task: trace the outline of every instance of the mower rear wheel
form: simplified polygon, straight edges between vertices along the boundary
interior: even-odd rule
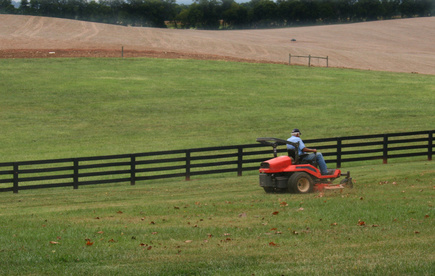
[[[309,193],[313,192],[314,186],[314,184],[312,178],[306,173],[302,172],[296,172],[290,176],[288,183],[288,188],[289,192],[298,193]]]

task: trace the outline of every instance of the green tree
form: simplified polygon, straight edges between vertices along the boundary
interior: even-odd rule
[[[182,23],[185,27],[190,28],[195,28],[202,27],[201,22],[204,15],[201,9],[197,3],[193,3],[193,4],[189,6],[189,8],[185,11]]]
[[[280,25],[281,21],[278,15],[278,6],[274,1],[270,0],[251,0],[254,4],[252,12],[252,19],[255,25],[265,27]]]
[[[324,0],[319,2],[318,7],[318,14],[319,18],[318,19],[322,21],[324,23],[328,23],[337,22],[338,20],[338,14],[336,13],[336,9],[334,1],[330,0]]]
[[[30,14],[30,4],[28,0],[21,0],[20,5],[18,11],[19,9],[19,13],[25,15]]]
[[[360,20],[362,21],[369,20],[367,21],[376,20],[382,15],[382,9],[381,2],[378,0],[359,0],[355,5],[356,13],[356,17]]]
[[[397,15],[398,15],[398,9],[400,2],[400,0],[381,0],[382,12],[381,16],[383,20],[384,19],[390,19]]]
[[[249,25],[248,10],[247,8],[237,3],[232,0],[227,0],[232,2],[231,5],[227,6],[224,7],[222,14],[223,23],[226,28],[245,28]]]
[[[195,0],[198,4],[196,7],[201,11],[202,17],[200,18],[200,22],[199,22],[202,28],[207,29],[218,29],[220,26],[221,13],[219,12],[220,4],[217,0]]]
[[[412,0],[402,0],[402,2],[400,5],[399,9],[402,17],[412,17],[416,14],[415,5],[414,6],[415,2]]]
[[[422,0],[418,1],[415,1],[415,9],[416,15],[420,17],[431,16],[432,6],[433,6],[435,1],[433,0]]]
[[[12,5],[12,1],[10,0],[0,0],[0,14],[12,14],[16,12],[16,10],[14,6]]]

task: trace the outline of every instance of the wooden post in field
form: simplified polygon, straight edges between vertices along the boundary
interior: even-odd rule
[[[76,159],[74,159],[73,164],[73,189],[78,189],[79,185],[79,161]]]
[[[123,45],[121,50],[122,58],[124,58],[124,47]]]
[[[311,65],[311,55],[309,55],[308,58],[308,67],[312,66]]]
[[[136,183],[136,157],[135,155],[131,155],[130,160],[130,166],[131,164],[130,173],[130,183],[131,185],[135,185]]]
[[[238,173],[237,174],[238,176],[242,176],[242,172],[243,168],[242,170],[243,162],[243,147],[239,147],[238,150],[238,164],[237,168]]]
[[[185,180],[188,181],[190,180],[191,161],[191,152],[188,150],[186,150],[186,165]]]
[[[18,193],[19,177],[19,167],[18,163],[14,163],[13,166],[13,193]]]
[[[387,159],[388,161],[388,135],[385,134],[384,136],[383,143],[383,164],[387,164],[388,163]]]
[[[341,168],[341,164],[342,150],[342,140],[343,139],[339,138],[337,140],[337,157],[336,166],[337,168]]]

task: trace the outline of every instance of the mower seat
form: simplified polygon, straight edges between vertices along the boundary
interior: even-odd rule
[[[297,149],[288,149],[287,152],[288,152],[288,156],[292,158],[294,160],[293,164],[309,164],[314,166],[317,167],[316,160],[308,161],[302,161],[303,158],[309,154],[307,154],[299,155]]]
[[[296,149],[288,149],[287,152],[288,152],[288,156],[291,157],[293,162],[291,163],[298,164],[299,162],[299,158],[298,153]]]

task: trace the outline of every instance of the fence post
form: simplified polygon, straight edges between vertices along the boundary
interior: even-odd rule
[[[191,162],[191,154],[190,150],[186,150],[186,168],[185,179],[186,181],[190,180],[190,176]]]
[[[336,167],[339,168],[341,168],[341,160],[342,152],[341,154],[342,150],[342,140],[341,138],[337,138],[337,163]]]
[[[236,175],[241,176],[242,176],[242,172],[243,160],[243,149],[242,147],[238,147],[238,174]]]
[[[383,164],[387,164],[388,158],[388,135],[385,134],[384,136],[383,143]]]
[[[308,67],[312,66],[311,65],[311,55],[309,55],[308,58]]]
[[[327,69],[329,66],[329,58],[330,57],[326,56],[326,63],[327,67],[326,65]]]
[[[289,54],[289,65],[291,65],[291,54]]]
[[[131,185],[135,185],[136,177],[136,157],[135,155],[131,155],[130,161],[131,163],[131,173],[130,177]]]
[[[431,161],[432,160],[433,148],[433,131],[431,131],[429,132],[428,143],[428,161]]]
[[[74,169],[73,176],[73,189],[78,189],[79,185],[79,161],[76,159],[74,159],[73,164],[73,171]]]
[[[19,167],[18,163],[14,163],[13,168],[13,193],[18,193],[19,179]]]

